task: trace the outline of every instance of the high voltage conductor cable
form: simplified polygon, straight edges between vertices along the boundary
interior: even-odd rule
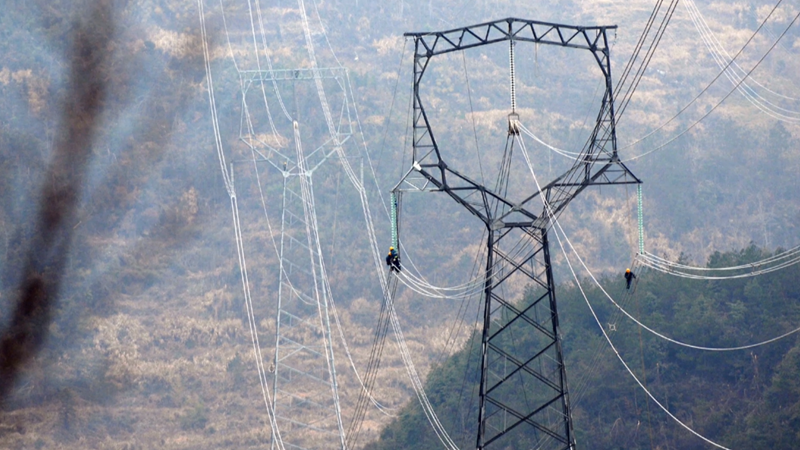
[[[617,111],[617,122],[624,111],[639,83],[650,61],[671,17],[678,0],[672,0],[656,32],[631,81],[628,83],[628,78],[635,62],[638,58],[639,53],[650,32],[652,25],[660,10],[664,0],[659,0],[656,5],[629,62],[623,71],[623,75],[617,84],[615,91],[619,94],[624,89],[624,93],[619,99],[619,107]]]
[[[375,329],[372,347],[371,346],[365,377],[367,381],[367,386],[371,389],[373,386],[385,342],[388,326],[388,317],[386,301],[382,301],[378,317],[378,323]],[[357,400],[356,407],[347,432],[347,443],[352,447],[357,441],[366,411],[365,391],[362,391]],[[394,283],[394,289],[396,289],[396,283]],[[391,296],[394,297],[394,291]],[[391,276],[390,272],[387,276]]]
[[[480,277],[474,277],[466,283],[455,287],[446,288],[434,286],[420,276],[419,277],[409,273],[403,272],[400,276],[406,286],[419,293],[433,298],[454,299],[459,300],[469,295],[484,291],[483,283],[485,283],[485,275]],[[525,252],[532,242],[530,236],[524,235],[515,244],[508,253],[510,258],[518,256]],[[493,271],[501,271],[508,267],[508,263],[502,261],[497,261],[491,266]],[[470,291],[455,295],[442,294],[440,291],[463,291],[462,286]],[[414,269],[420,273],[419,269],[414,266]]]
[[[325,40],[338,67],[343,67],[334,50],[327,34],[326,29],[322,20],[316,0],[312,0],[312,4],[314,8],[315,13],[319,23],[320,29]]]
[[[321,329],[323,330],[323,341],[326,358],[325,359],[331,378],[331,387],[340,439],[343,449],[345,445],[344,428],[341,417],[341,412],[338,394],[333,349],[330,334],[329,318],[327,309],[328,301],[326,289],[327,279],[318,231],[318,227],[312,187],[312,181],[305,165],[305,157],[303,152],[297,121],[294,125],[295,145],[298,167],[300,171],[300,183],[309,252],[312,261],[311,270]],[[314,263],[314,251],[312,244],[316,243],[317,258],[322,286],[317,285],[317,269]]]
[[[632,69],[644,43],[648,35],[660,8],[663,3],[663,0],[657,0],[655,5],[636,44],[628,62],[623,69],[621,76],[614,88],[614,92],[619,92],[627,81],[627,79]]]
[[[750,269],[756,268],[777,261],[794,257],[800,254],[800,244],[781,253],[777,253],[769,257],[752,263],[742,264],[736,266],[724,267],[702,267],[686,265],[670,261],[648,252],[641,252],[643,257],[663,264],[667,266],[683,269],[697,271],[732,271]]]
[[[251,0],[248,0],[248,7],[250,15],[250,21],[252,33],[254,50],[255,52],[257,69],[260,73],[262,69],[260,61],[259,51],[255,29],[255,26],[253,16]],[[273,136],[277,137],[278,134],[272,117],[266,95],[266,89],[264,85],[263,77],[258,77],[261,78],[260,84],[262,95],[270,126]]]
[[[679,270],[654,261],[643,258],[643,264],[654,269],[668,274],[685,278],[700,280],[726,280],[746,278],[766,274],[792,266],[800,262],[800,255],[794,258],[774,266],[741,274],[714,276],[701,275],[685,272]]]
[[[342,330],[335,307],[334,299],[328,282],[326,284],[339,333],[350,365],[363,389],[368,390],[359,374],[351,355]],[[255,153],[252,149],[255,148],[251,145],[251,151],[256,175],[256,180],[258,185],[262,206],[270,236],[276,254],[280,254],[277,247],[266,207],[266,203],[262,186],[256,163]],[[384,414],[388,415],[383,406],[368,392],[369,401],[380,411]],[[249,112],[246,111],[246,121],[250,137],[254,132]],[[287,277],[286,282],[290,290],[296,294],[297,298],[303,300],[300,294]],[[281,267],[280,271],[283,277],[285,269]],[[327,281],[327,274],[324,276]]]
[[[623,94],[622,99],[616,113],[617,124],[625,111],[646,70],[667,27],[677,6],[678,0],[674,0],[668,5],[667,10],[663,19],[657,30],[652,42],[645,55],[632,81],[626,88],[625,94]]]
[[[372,394],[372,386],[374,383],[368,385],[369,381],[365,382],[364,380],[368,380],[367,376],[362,377],[357,370],[345,338],[343,330],[339,318],[337,309],[333,300],[332,292],[330,292],[330,287],[328,282],[329,295],[331,299],[331,304],[335,322],[347,356],[353,370],[359,382],[363,389],[361,392],[365,393],[366,398],[383,414],[388,417],[396,417],[387,411],[387,409],[391,409],[377,401]]]
[[[737,89],[749,102],[764,113],[775,119],[789,122],[800,121],[800,117],[793,117],[787,114],[799,114],[798,111],[784,108],[771,102],[762,96],[752,88],[748,84],[739,74],[737,70],[745,71],[735,61],[725,72],[726,77],[734,86],[738,81],[742,81]],[[685,6],[689,12],[697,30],[712,56],[717,65],[721,68],[728,62],[722,53],[727,54],[711,31],[694,3],[690,0]],[[749,81],[753,81],[751,77]]]
[[[370,390],[374,387],[381,358],[385,345],[389,322],[388,304],[385,298],[381,303],[379,315],[368,363],[368,368],[365,376]],[[363,393],[359,396],[354,414],[347,435],[347,442],[349,446],[354,447],[358,440],[363,423],[363,419],[366,412],[366,402]],[[397,279],[394,278],[386,283],[391,293],[389,298],[394,299],[397,287]],[[386,277],[391,277],[393,272],[389,272]]]
[[[587,386],[588,380],[587,376],[585,375],[579,378],[577,384],[573,387],[575,388],[574,392],[576,396],[575,400],[576,404],[580,399]],[[520,142],[523,149],[523,156],[528,164],[531,171],[533,173],[532,165],[530,163],[528,154],[523,141],[520,138]],[[594,356],[590,365],[591,368],[599,359],[601,355],[599,352],[599,347],[597,347],[594,352]],[[619,311],[615,311],[614,322],[620,317],[616,316],[621,313]],[[623,299],[623,301],[627,300],[630,296],[626,295]],[[520,124],[521,128],[524,130],[524,125]],[[634,268],[636,263],[634,259]]]
[[[210,110],[211,110],[212,126],[216,149],[225,188],[229,195],[232,195],[232,184],[227,170],[221,136],[219,127],[213,82],[205,21],[203,0],[198,0],[198,5],[200,18],[201,38],[206,76]]]
[[[406,368],[412,381],[412,384],[425,413],[437,436],[447,449],[458,450],[458,447],[450,437],[439,420],[424,390],[424,386],[417,373],[412,360],[400,327],[393,304],[391,304],[390,309],[391,321],[401,353],[401,355],[406,363]]]
[[[523,153],[530,169],[545,209],[548,216],[554,225],[553,229],[571,272],[583,297],[603,335],[619,360],[623,365],[629,374],[646,394],[671,418],[679,424],[685,429],[706,442],[718,448],[725,450],[731,450],[723,446],[698,433],[675,416],[660,402],[651,393],[643,384],[623,359],[611,340],[601,323],[594,309],[591,305],[570,261],[566,249],[563,244],[559,233],[556,228],[561,229],[560,225],[556,216],[551,211],[548,203],[545,199],[526,152],[522,143]],[[564,235],[565,240],[569,243],[567,236]]]
[[[778,92],[771,90],[767,87],[760,83],[757,84],[768,92],[769,92],[777,97],[787,100],[792,101],[800,101],[800,98],[784,95]],[[766,33],[770,38],[774,39],[776,36],[774,32],[768,28],[765,28]],[[786,45],[786,42],[780,44],[783,50],[791,53],[792,49]]]
[[[722,68],[730,57],[730,56],[713,33],[693,0],[689,0],[684,4],[696,28],[702,39],[718,66]],[[746,98],[757,107],[764,112],[779,120],[793,121],[800,119],[796,117],[785,116],[780,111],[792,114],[798,114],[798,111],[784,108],[771,102],[757,92],[745,82],[739,89],[742,94]],[[726,72],[726,77],[734,84],[740,76],[738,71],[745,72],[738,63],[734,62]],[[751,77],[750,81],[769,92],[775,94],[775,93],[766,88]]]
[[[475,282],[469,286],[469,290],[466,290],[452,294],[442,293],[439,288],[421,283],[407,275],[403,275],[399,278],[403,283],[403,284],[411,290],[417,293],[432,299],[453,300],[460,300],[482,292],[477,276]]]
[[[660,26],[657,30],[653,42],[645,55],[644,60],[637,71],[631,85],[627,88],[626,92],[623,96],[616,114],[616,120],[618,124],[642,78],[653,56],[658,45],[659,44],[676,8],[678,0],[673,0],[670,4]]]
[[[433,285],[420,275],[415,275],[409,271],[405,271],[400,274],[400,281],[414,291],[423,295],[433,298],[461,300],[466,297],[484,291],[485,275],[472,277],[472,279],[460,285],[449,287],[441,287]],[[525,251],[531,243],[530,237],[526,235],[519,239],[509,251],[509,256],[514,257],[519,255]],[[499,260],[493,264],[492,269],[495,271],[501,270],[508,265],[505,261]],[[407,249],[405,253],[408,258],[410,266],[418,273],[422,273],[414,264]],[[446,291],[460,292],[461,293],[451,295],[443,292]]]
[[[457,338],[461,333],[461,330],[466,320],[467,311],[471,302],[475,295],[471,295],[461,300],[461,304],[457,313],[455,321],[445,342],[445,345],[436,361],[435,365],[439,365],[440,362],[445,353],[450,346],[451,338],[454,345]],[[482,252],[476,252],[475,258],[473,263],[473,267],[471,271],[471,276],[478,272],[486,264],[483,264]],[[481,241],[482,242],[486,233],[485,229]],[[480,298],[479,294],[477,297]]]
[[[275,437],[279,449],[283,449],[283,444],[272,406],[272,402],[266,378],[266,373],[263,367],[261,353],[252,306],[247,278],[246,263],[238,211],[238,203],[233,185],[232,172],[229,174],[226,167],[224,152],[219,131],[218,120],[208,47],[203,0],[198,0],[198,5],[201,27],[201,36],[208,88],[212,120],[212,127],[214,132],[216,147],[225,186],[230,198],[234,225],[234,231],[239,263],[242,268],[241,272],[247,313],[258,373],[261,388],[273,437]]]
[[[385,149],[393,112],[398,90],[400,75],[404,61],[406,49],[406,44],[407,40],[404,40],[399,63],[396,73],[396,78],[392,93],[392,97],[386,122],[384,129],[379,152],[381,152]],[[370,156],[363,133],[358,115],[358,109],[355,101],[355,97],[350,84],[349,76],[347,76],[347,83],[353,102],[359,132],[362,137],[362,142],[369,167],[371,171],[375,186],[383,204],[382,190],[378,183],[377,175]],[[399,244],[394,247],[399,247]],[[378,154],[379,158],[381,153]]]
[[[474,270],[470,280],[462,284],[449,287],[442,287],[433,285],[420,275],[418,276],[408,271],[404,271],[399,274],[401,281],[408,287],[418,293],[433,298],[450,299],[459,300],[483,291],[483,285],[485,282],[485,275],[481,276],[475,276]],[[413,263],[407,250],[405,255],[409,258],[409,262],[418,273],[422,273]],[[503,263],[499,262],[492,266],[496,269]],[[454,294],[447,294],[448,291],[454,292]],[[477,259],[480,254],[476,254]]]
[[[619,149],[621,150],[631,147],[640,143],[665,127],[685,111],[705,93],[716,81],[720,77],[726,72],[722,69],[718,74],[697,96],[667,121],[646,135],[631,143]],[[631,161],[652,153],[666,146],[690,130],[706,117],[730,95],[729,93],[707,113],[688,128],[668,141],[658,147],[639,155],[627,159],[623,162]],[[753,34],[750,38],[725,67],[727,69],[736,59],[764,25],[775,10],[782,0],[779,0],[778,5],[776,5],[767,17]],[[792,25],[791,23],[773,45],[755,66],[747,74],[743,79],[747,77],[758,65],[774,47],[780,39]],[[621,86],[619,82],[617,88]],[[629,70],[627,66],[625,70]]]
[[[471,290],[455,294],[450,294],[442,293],[436,290],[436,287],[430,287],[422,284],[407,275],[403,275],[401,279],[404,285],[413,291],[429,298],[448,300],[460,300],[475,294],[481,292],[481,289],[474,287],[479,285],[475,285],[471,286]]]
[[[475,114],[471,94],[471,90],[466,63],[465,51],[461,51],[463,65],[470,109],[471,115],[471,120],[477,156],[481,178],[481,183],[485,185],[484,174],[479,145],[475,120]],[[513,68],[513,43],[512,45],[512,66]]]
[[[336,149],[346,173],[361,197],[362,209],[364,213],[373,255],[373,259],[379,274],[381,273],[379,258],[377,254],[377,243],[371,218],[371,213],[363,184],[359,182],[342,151],[334,132],[330,118],[330,114],[321,85],[317,81],[317,89],[321,99],[328,124],[329,131],[336,144]],[[392,306],[391,307],[392,323],[406,368],[412,381],[413,386],[428,419],[437,435],[443,443],[452,442],[436,416],[425,394],[424,389],[410,358]],[[316,63],[304,8],[300,0],[301,13],[306,37],[307,46],[312,63],[312,68],[316,67]],[[388,289],[389,287],[383,279],[379,277],[385,294],[391,306],[391,294]],[[360,132],[361,128],[356,107],[356,116]],[[348,87],[351,87],[348,74],[347,79]]]
[[[266,35],[259,0],[254,0],[256,4],[256,8],[259,26],[264,53],[268,69],[271,73],[273,71],[273,67],[267,43]],[[291,122],[293,119],[286,108],[279,90],[276,80],[273,77],[272,85],[280,106],[286,118]],[[250,10],[251,20],[251,29],[252,27],[255,41],[255,30],[252,24],[252,10]],[[260,82],[263,91],[263,78]],[[250,6],[250,0],[248,0],[248,6]],[[259,71],[261,70],[259,62]],[[257,48],[255,52],[259,52]],[[257,56],[257,63],[258,61],[258,53]],[[268,109],[267,113],[270,114]]]
[[[270,395],[266,372],[263,366],[263,358],[258,337],[257,326],[252,305],[252,299],[250,293],[246,262],[239,218],[238,202],[233,185],[231,186],[232,192],[230,198],[234,224],[234,230],[241,275],[242,280],[249,326],[251,334],[251,339],[254,349],[254,355],[256,362],[261,387],[273,436],[277,441],[279,449],[283,449],[283,444],[272,405],[272,399]]]
[[[219,0],[220,9],[228,48],[232,61],[237,72],[240,72],[233,50],[227,25],[227,21],[226,21],[224,8],[222,0]]]
[[[584,396],[589,388],[589,374],[585,370],[579,377],[572,392],[571,396],[574,400],[573,404],[577,405],[583,400]],[[600,350],[605,341],[598,340],[593,349],[590,350],[591,360],[584,366],[590,368],[596,367],[603,355]],[[615,324],[622,318],[623,314],[619,309],[614,309],[608,323]],[[623,304],[630,301],[634,296],[631,291],[626,291],[620,303]],[[638,265],[635,259],[632,266],[632,270],[638,273],[637,269]]]
[[[577,160],[582,153],[580,152],[574,152],[560,149],[549,144],[544,141],[537,136],[531,131],[522,124],[520,122],[519,126],[520,130],[540,144],[544,146],[550,150],[560,155],[573,160]]]
[[[572,274],[583,297],[604,337],[621,363],[622,363],[628,373],[648,396],[653,401],[672,419],[685,429],[699,438],[715,447],[725,450],[731,450],[702,435],[687,425],[670,412],[662,403],[658,401],[655,397],[643,384],[624,360],[614,345],[601,323],[594,309],[591,305],[585,292],[572,266],[566,251],[561,241],[559,233],[554,228],[555,234]],[[552,219],[558,225],[557,217]]]
[[[577,252],[567,235],[565,234],[558,221],[554,220],[553,225],[561,230],[565,240],[576,257],[590,277],[593,281],[614,306],[638,325],[654,335],[677,345],[698,350],[718,352],[735,351],[753,348],[765,345],[782,339],[800,331],[800,327],[776,337],[756,343],[742,346],[728,347],[708,347],[695,345],[676,340],[654,330],[637,319],[620,306],[600,283]],[[523,150],[523,154],[534,179],[538,187],[538,181],[535,175],[532,164],[522,141],[520,140]],[[549,204],[546,204],[546,208],[549,208]]]
[[[729,97],[732,93],[736,91],[737,84],[718,102],[702,116],[684,130],[658,146],[638,155],[626,159],[622,162],[627,162],[635,160],[650,154],[663,148],[670,144],[691,130],[707,117]],[[670,123],[693,104],[704,93],[725,73],[723,69],[698,95],[666,122],[641,138],[621,148],[621,150],[629,148],[640,143]],[[742,81],[748,77],[761,63],[794,24],[800,16],[800,12],[783,31],[767,51],[742,79]],[[766,18],[765,20],[742,48],[737,53],[726,66],[726,68],[738,57],[747,45],[755,36],[761,28],[766,22]]]

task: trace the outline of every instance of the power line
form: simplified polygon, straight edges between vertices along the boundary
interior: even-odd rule
[[[619,360],[623,365],[629,374],[649,397],[671,418],[685,429],[706,442],[718,448],[725,450],[729,449],[711,440],[700,434],[677,418],[660,402],[651,393],[643,384],[627,364],[619,353],[599,320],[596,313],[591,305],[570,261],[568,255],[560,237],[559,229],[563,235],[563,232],[557,218],[554,214],[544,196],[540,195],[541,199],[546,211],[554,225],[553,229],[563,253],[574,279],[592,314],[592,315],[606,340]],[[541,192],[541,187],[536,177],[531,164],[527,156],[527,152],[523,151],[525,158],[538,190]],[[567,239],[565,233],[563,238]]]
[[[684,4],[697,30],[717,65],[722,69],[726,67],[724,71],[727,78],[734,84],[742,77],[738,71],[745,72],[734,60],[731,64],[727,64],[730,57],[716,38],[693,0],[688,0]],[[760,94],[747,83],[743,81],[737,88],[746,99],[764,113],[775,119],[787,122],[800,121],[800,117],[797,116],[800,112],[784,108],[771,102]],[[750,77],[750,81],[770,92],[754,79]],[[775,11],[781,2],[780,0],[769,14]],[[762,24],[767,22],[768,16]]]
[[[669,337],[656,331],[643,323],[630,314],[605,290],[577,252],[568,237],[564,234],[564,238],[572,251],[585,270],[593,281],[614,306],[638,325],[654,335],[660,338],[680,346],[700,350],[719,352],[735,351],[753,348],[772,343],[794,334],[800,331],[800,327],[779,336],[756,343],[741,346],[725,347],[709,347],[696,345],[683,342]],[[526,158],[526,162],[533,176],[535,177],[532,165],[526,151],[522,151]],[[560,226],[556,220],[555,225],[564,233]],[[545,207],[549,209],[549,203]]]
[[[798,19],[800,12],[793,19],[763,56],[759,60],[724,97],[711,108],[702,116],[684,130],[658,146],[638,155],[623,160],[626,162],[632,161],[648,155],[665,147],[679,138],[691,130],[718,108],[732,93],[737,91],[737,87],[756,69]],[[672,121],[692,104],[706,91],[707,91],[716,80],[726,72],[722,69],[718,74],[706,88],[688,104],[683,108],[674,116],[665,123],[652,132],[636,141],[622,148],[624,149],[631,147],[639,143]],[[729,66],[744,48],[743,46],[740,50],[728,64]],[[756,35],[754,34],[751,39]]]

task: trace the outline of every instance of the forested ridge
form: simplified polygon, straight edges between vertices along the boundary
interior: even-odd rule
[[[38,238],[34,230],[43,186],[77,168],[71,164],[52,166],[69,99],[71,58],[78,29],[96,38],[89,5],[103,4],[113,29],[99,73],[106,87],[76,210],[69,223],[71,238],[62,280],[42,348],[25,367],[0,411],[0,448],[126,449],[265,448],[271,437],[255,366],[229,204],[217,159],[196,2],[167,1],[7,1],[0,22],[0,328],[11,323],[23,269]],[[697,35],[688,12],[680,6],[618,130],[622,159],[642,154],[666,141],[714,108],[713,113],[666,147],[629,164],[643,181],[646,249],[670,259],[721,265],[752,261],[797,244],[799,131],[796,120],[775,120],[735,93],[718,107],[713,106],[733,87],[724,78],[690,109],[639,145],[626,147],[665,122],[690,101],[720,71]],[[380,244],[389,246],[389,223],[381,202],[410,164],[407,128],[412,61],[402,32],[444,29],[511,16],[563,23],[619,25],[611,52],[614,73],[620,73],[653,5],[645,1],[523,3],[498,0],[408,3],[331,0],[308,6],[310,13],[321,64],[346,67],[364,135],[352,138],[371,156],[352,159],[366,181]],[[711,355],[674,347],[635,328],[582,280],[621,354],[669,409],[695,429],[732,448],[790,448],[796,440],[799,358],[795,336],[749,351]],[[635,388],[598,332],[561,256],[554,249],[558,300],[580,448],[707,448],[699,440],[673,424]],[[738,345],[769,338],[800,325],[796,266],[770,275],[737,281],[692,282],[642,270],[636,292],[624,305],[645,323],[675,338],[704,345]],[[235,64],[253,63],[250,11],[246,1],[204,2],[222,146],[235,169],[259,336],[267,360],[274,335],[276,256],[268,240],[276,234],[263,223],[259,188],[239,133],[243,117],[240,79]],[[445,426],[464,449],[474,445],[474,409],[464,408],[477,376],[475,333],[479,302],[431,299],[401,287],[394,302],[414,358]],[[455,162],[474,174],[500,160],[492,136],[504,130],[508,106],[508,53],[503,49],[450,58],[429,71],[424,95],[441,140]],[[381,303],[359,201],[336,162],[320,167],[314,179],[323,246],[339,314],[356,367],[365,368]],[[521,117],[543,140],[559,148],[579,149],[599,108],[593,62],[546,49],[519,46]],[[409,252],[402,257],[437,285],[454,286],[468,280],[483,249],[478,221],[445,196],[429,193],[404,197],[400,236]],[[636,249],[636,198],[633,189],[591,189],[570,205],[561,220],[580,253],[617,298],[623,295],[621,273]],[[438,448],[417,404],[400,357],[388,341],[374,393],[389,413],[369,409],[358,448]],[[797,109],[800,38],[795,24],[753,75],[769,89],[770,100],[788,110]],[[295,1],[262,2],[272,63],[281,70],[307,66]],[[764,2],[713,2],[699,7],[729,53],[738,51],[775,4]],[[793,8],[784,5],[739,60],[748,69],[792,20]],[[285,107],[309,122],[310,135],[327,131],[310,88],[301,86]],[[352,371],[341,369],[343,418],[350,420],[360,387]],[[572,162],[537,145],[536,168],[551,177]],[[262,168],[265,203],[274,209],[280,194],[280,175]],[[45,265],[37,276],[51,278],[56,267]],[[525,285],[509,288],[524,303]],[[337,359],[345,361],[343,344],[336,342]]]
[[[621,314],[589,278],[580,280],[588,298],[620,355],[658,400],[678,418],[699,433],[731,449],[757,448],[796,449],[800,398],[800,345],[795,335],[773,343],[749,349],[727,352],[712,352],[682,347],[652,335]],[[648,327],[679,341],[705,347],[737,347],[762,342],[796,329],[800,316],[799,267],[750,279],[718,281],[689,280],[650,270],[640,272],[631,294],[627,295],[622,274],[604,277],[599,281],[618,302]],[[604,339],[575,282],[558,286],[557,293],[577,444],[583,448],[622,449],[642,448],[679,449],[704,449],[709,445],[681,428],[651,401],[625,370]],[[477,394],[479,379],[480,335],[477,331],[463,349],[430,370],[425,389],[441,421],[460,448],[473,447],[477,434]],[[380,439],[364,448],[373,449],[436,449],[442,446],[419,407],[412,402],[381,432]],[[772,255],[752,245],[742,251],[712,254],[707,267],[724,267],[755,262]],[[535,436],[520,437],[513,449],[528,449]],[[525,295],[517,305],[521,310],[533,299]],[[519,336],[514,345],[530,345],[526,336]]]

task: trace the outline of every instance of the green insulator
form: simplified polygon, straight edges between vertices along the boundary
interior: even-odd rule
[[[642,254],[644,253],[644,242],[643,219],[643,210],[642,191],[641,184],[637,185],[638,205],[638,219],[639,241],[639,253]]]
[[[398,248],[398,235],[397,212],[397,197],[395,192],[391,192],[391,211],[390,215],[391,223],[391,237],[392,247]]]

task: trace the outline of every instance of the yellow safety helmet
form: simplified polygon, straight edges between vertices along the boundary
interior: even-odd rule
[[[630,268],[627,268],[626,271],[626,273],[630,273],[631,272]]]

